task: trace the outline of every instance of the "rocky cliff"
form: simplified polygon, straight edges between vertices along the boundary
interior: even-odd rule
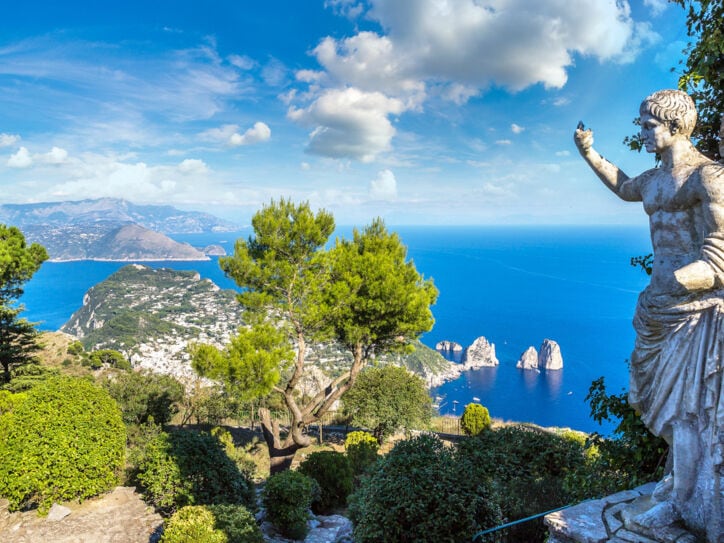
[[[521,356],[516,365],[516,368],[528,370],[537,370],[539,362],[538,357],[538,353],[534,347],[530,346]]]
[[[557,342],[549,339],[545,339],[540,348],[538,358],[538,364],[539,368],[549,370],[559,370],[563,368],[563,361],[560,348]]]
[[[436,350],[440,351],[459,352],[463,352],[463,347],[458,343],[451,341],[445,340],[437,343],[435,347]]]
[[[468,370],[483,367],[500,365],[496,356],[495,349],[495,345],[491,343],[483,336],[479,337],[466,349],[464,357],[464,369]]]

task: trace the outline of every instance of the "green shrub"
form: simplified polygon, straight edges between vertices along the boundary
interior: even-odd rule
[[[247,477],[252,478],[257,468],[256,464],[252,455],[242,449],[235,446],[230,432],[224,428],[220,427],[215,427],[211,429],[211,434],[218,439],[227,455]]]
[[[105,365],[122,370],[131,370],[131,363],[126,359],[122,353],[116,350],[107,349],[93,351],[89,356],[90,364],[93,369],[98,369]]]
[[[167,424],[178,410],[178,404],[183,400],[184,388],[182,384],[172,376],[147,372],[129,372],[116,375],[104,382],[103,386],[118,403],[123,413],[123,417],[125,424],[145,424],[151,417],[157,424]]]
[[[320,487],[319,497],[312,502],[312,510],[318,514],[329,514],[334,510],[346,505],[347,497],[352,490],[353,480],[353,472],[348,459],[344,454],[333,451],[321,451],[312,453],[300,465],[298,471],[314,479]]]
[[[572,440],[534,426],[512,425],[482,433],[459,443],[456,458],[459,463],[467,465],[468,476],[473,481],[493,481],[501,497],[500,504],[504,517],[511,519],[522,518],[571,503],[571,496],[567,489],[566,480],[570,473],[580,469],[585,464],[585,451],[580,441]],[[504,530],[505,541],[543,542],[547,532],[541,518]]]
[[[66,377],[54,377],[36,386],[28,392],[25,401],[15,405],[11,413],[0,418],[0,494],[9,500],[11,511],[37,505],[44,513],[54,501],[81,500],[107,491],[117,485],[124,462],[126,432],[118,406],[106,392],[85,380]]]
[[[309,508],[314,500],[319,494],[319,486],[314,479],[296,471],[289,470],[270,476],[266,483],[262,496],[263,504],[266,510],[268,520],[284,535],[293,539],[304,539],[308,529],[307,522],[309,515]]]
[[[259,528],[250,512],[242,506],[224,505],[211,505],[209,506],[186,506],[175,513],[166,523],[160,543],[263,543],[264,539]]]
[[[466,406],[460,420],[461,428],[466,435],[471,436],[479,435],[482,431],[489,429],[491,425],[491,419],[487,408],[479,404],[471,403]]]
[[[500,523],[502,517],[497,502],[497,495],[486,481],[475,481],[470,477],[469,466],[465,463],[456,462],[452,451],[435,436],[423,435],[398,443],[389,454],[378,461],[361,481],[360,488],[349,497],[349,511],[354,525],[354,536],[357,543],[414,541],[421,543],[470,541],[477,531]]]
[[[68,344],[67,349],[67,353],[71,355],[78,356],[84,352],[84,348],[81,342],[76,340]]]
[[[361,431],[349,432],[345,440],[345,449],[351,467],[355,475],[361,474],[378,459],[378,454],[379,444],[376,438],[372,434]]]
[[[215,519],[211,511],[203,506],[185,506],[172,515],[165,525],[161,543],[227,543],[228,539],[222,530],[215,529]]]
[[[147,501],[163,512],[170,513],[186,505],[231,504],[241,504],[252,510],[256,509],[255,496],[253,485],[249,478],[239,470],[235,463],[227,456],[219,440],[206,432],[186,430],[179,430],[170,432],[160,432],[155,436],[151,435],[138,455],[137,466],[132,476],[132,481],[140,486]]]

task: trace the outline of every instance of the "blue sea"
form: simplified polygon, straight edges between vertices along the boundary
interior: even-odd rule
[[[460,414],[465,404],[479,400],[495,418],[609,433],[611,426],[601,427],[590,419],[585,397],[592,380],[604,375],[609,392],[617,392],[627,387],[628,375],[627,361],[635,338],[631,323],[637,296],[647,283],[645,273],[630,266],[630,257],[645,254],[651,251],[646,227],[395,227],[420,273],[433,278],[440,294],[433,311],[436,321],[433,330],[423,336],[422,341],[433,348],[439,340],[452,340],[467,346],[481,335],[494,343],[501,366],[466,372],[458,379],[430,391],[439,401],[441,414]],[[26,286],[24,298],[27,319],[41,322],[40,329],[57,330],[81,305],[85,291],[127,263],[81,261],[64,263],[46,263]],[[537,350],[545,337],[559,342],[565,369],[555,372],[520,371],[514,367],[522,352],[532,344]],[[234,282],[224,277],[215,258],[207,262],[153,262],[145,265],[178,269],[195,269],[224,288],[235,288]],[[248,232],[174,236],[199,247],[217,242],[231,252],[235,238],[249,236]],[[339,235],[349,236],[351,230],[340,228]]]

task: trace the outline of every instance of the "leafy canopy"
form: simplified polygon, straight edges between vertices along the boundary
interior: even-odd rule
[[[399,430],[425,427],[429,422],[431,415],[431,399],[422,379],[408,372],[403,368],[392,366],[371,367],[361,372],[355,384],[346,394],[343,399],[345,411],[351,415],[355,424],[371,429],[380,443],[387,437]]]
[[[12,300],[19,298],[23,292],[22,285],[30,279],[48,257],[46,250],[37,243],[27,246],[25,238],[21,231],[16,227],[8,226],[0,224],[0,303],[5,304]]]

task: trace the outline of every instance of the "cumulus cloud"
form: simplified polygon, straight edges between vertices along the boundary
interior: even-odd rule
[[[178,169],[181,173],[188,174],[205,174],[209,172],[208,166],[205,163],[205,162],[199,159],[185,159],[178,165]]]
[[[271,130],[264,122],[256,122],[253,127],[247,130],[242,134],[235,133],[230,136],[229,143],[233,146],[238,146],[249,145],[270,140],[271,134]]]
[[[15,145],[21,139],[19,135],[10,134],[4,133],[0,133],[0,147],[7,147]]]
[[[461,105],[494,84],[516,92],[537,83],[549,88],[563,88],[576,55],[595,57],[600,61],[629,62],[644,48],[660,38],[648,24],[634,21],[627,0],[596,0],[569,3],[558,0],[497,0],[490,2],[475,0],[369,0],[370,9],[364,16],[379,23],[384,32],[361,31],[350,37],[326,37],[311,51],[324,72],[305,70],[296,73],[297,81],[309,84],[309,92],[288,96],[290,101],[308,105],[290,108],[290,118],[311,124],[321,116],[331,101],[351,98],[352,92],[364,96],[379,96],[378,101],[394,101],[394,108],[377,107],[363,115],[357,110],[347,113],[338,110],[332,122],[319,122],[311,137],[309,151],[332,157],[372,160],[382,150],[389,148],[394,131],[389,115],[421,109],[425,101],[434,95]],[[327,0],[327,6],[344,15],[361,15],[363,3],[350,0]]]
[[[7,166],[14,168],[28,168],[33,164],[33,160],[27,148],[23,146],[17,152],[10,156],[7,162]]]
[[[271,134],[271,130],[268,125],[262,122],[256,122],[252,127],[248,129],[242,134],[238,132],[239,126],[235,124],[227,124],[220,127],[207,130],[199,134],[200,140],[218,143],[234,147],[259,143],[270,140]]]
[[[525,130],[525,128],[515,123],[512,123],[511,126],[511,131],[515,134],[519,134]]]
[[[289,108],[288,117],[297,122],[313,127],[307,148],[309,153],[336,158],[353,158],[365,162],[370,162],[380,153],[388,150],[395,130],[388,118],[389,114],[398,114],[405,110],[404,104],[398,99],[390,98],[379,92],[366,92],[354,88],[328,89],[319,98],[306,108]]]
[[[65,149],[54,146],[50,152],[44,154],[39,157],[42,162],[49,164],[62,164],[66,162],[68,158],[68,153]]]
[[[386,169],[379,172],[376,178],[370,182],[370,188],[369,192],[371,200],[393,200],[397,198],[397,184],[396,179],[392,171]]]

